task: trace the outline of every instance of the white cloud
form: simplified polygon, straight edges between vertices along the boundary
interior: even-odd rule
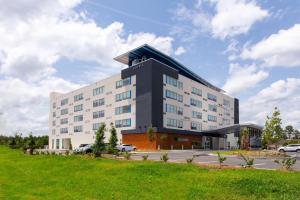
[[[152,33],[139,32],[127,34],[124,28],[124,24],[119,22],[114,22],[105,27],[99,26],[94,20],[89,18],[84,13],[74,10],[83,0],[28,0],[8,1],[0,0],[0,24],[0,77],[4,77],[0,81],[0,112],[3,113],[0,117],[0,123],[2,131],[31,130],[46,130],[48,126],[47,122],[48,118],[48,98],[49,92],[59,90],[66,92],[78,87],[79,85],[61,78],[56,77],[56,69],[55,65],[63,58],[71,61],[79,61],[88,63],[92,63],[96,66],[88,72],[81,73],[90,76],[88,81],[97,80],[121,69],[123,65],[113,60],[114,57],[131,49],[146,43],[151,45],[167,54],[174,54],[173,43],[173,39],[169,37],[158,36]]]
[[[177,48],[174,53],[176,56],[179,56],[185,53],[186,51],[187,50],[183,47],[181,46]]]
[[[299,105],[300,97],[300,79],[294,78],[289,78],[285,80],[279,80],[273,83],[268,87],[265,88],[245,101],[241,103],[240,107],[240,111],[241,121],[246,122],[254,122],[263,125],[265,121],[267,115],[271,115],[274,107],[278,107],[281,112],[284,126],[290,124],[300,129],[300,103]]]
[[[267,72],[260,70],[254,65],[245,66],[243,67],[238,64],[230,64],[229,75],[229,76],[223,88],[226,92],[232,95],[235,95],[241,92],[254,87],[260,82],[268,77],[269,74]]]
[[[214,37],[218,38],[223,39],[234,36],[247,33],[256,22],[260,21],[269,16],[269,12],[263,9],[257,4],[255,0],[206,0],[202,1],[198,1],[195,5],[195,9],[190,9],[181,4],[180,4],[175,12],[176,19],[190,23],[196,28],[198,28],[202,31],[211,32]],[[215,12],[213,14],[203,11],[204,4],[213,7]]]
[[[300,66],[300,24],[295,24],[294,26],[288,29],[284,30],[280,30],[278,33],[274,34],[252,46],[244,49],[241,55],[242,59],[251,59],[255,60],[262,61],[264,66],[267,66],[274,67],[272,66],[290,67]]]

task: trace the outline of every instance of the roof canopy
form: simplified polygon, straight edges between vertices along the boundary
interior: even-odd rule
[[[117,61],[127,65],[130,66],[133,60],[137,59],[141,59],[144,55],[147,59],[151,58],[155,59],[177,70],[178,70],[179,74],[181,74],[210,88],[216,90],[220,92],[224,92],[223,90],[213,85],[196,74],[174,59],[169,56],[150,46],[146,44],[145,44],[141,46],[121,55],[115,58],[113,58]]]

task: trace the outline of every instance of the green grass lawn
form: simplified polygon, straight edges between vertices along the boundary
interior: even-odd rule
[[[300,172],[287,172],[256,170],[245,170],[241,169],[231,170],[224,170],[206,169],[191,165],[185,164],[173,164],[157,162],[144,161],[125,161],[102,159],[96,159],[77,156],[68,156],[40,155],[34,156],[24,155],[20,150],[12,150],[0,145],[0,199],[28,199],[32,200],[39,199],[48,199],[52,200],[63,199],[158,199],[170,200],[185,199],[214,199],[218,200],[245,199],[278,199],[295,200],[300,199]]]

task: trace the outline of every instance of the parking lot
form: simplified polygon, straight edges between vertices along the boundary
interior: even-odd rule
[[[218,164],[218,159],[217,155],[213,155],[211,151],[184,150],[170,150],[172,151],[168,151],[169,162],[174,162],[185,163],[187,158],[192,158],[194,154],[195,156],[194,163],[205,164]],[[272,170],[280,168],[279,167],[279,165],[275,163],[274,162],[275,159],[282,159],[282,158],[260,157],[253,157],[255,158],[254,165],[253,167],[259,169],[268,169]],[[138,160],[142,160],[142,156],[145,155],[149,155],[148,159],[151,160],[160,160],[161,155],[165,153],[166,152],[136,152],[132,154],[132,159]],[[226,162],[225,160],[224,165],[233,166],[239,166],[245,162],[238,156],[224,156],[227,157]],[[300,170],[300,153],[299,153],[289,152],[291,153],[286,153],[291,156],[296,157],[297,160],[295,166],[294,164],[293,169],[298,170]]]

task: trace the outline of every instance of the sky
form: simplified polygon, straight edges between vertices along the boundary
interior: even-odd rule
[[[113,60],[113,58],[129,50],[146,43],[169,55],[202,77],[240,100],[240,122],[263,125],[267,115],[271,115],[274,107],[278,107],[282,114],[283,126],[290,124],[300,130],[300,1],[290,0],[176,0],[132,0],[128,1],[118,0],[16,0],[12,1],[0,0],[0,134],[12,134],[19,131],[26,135],[30,132],[36,135],[47,134],[48,130],[49,104],[49,93],[53,91],[60,92],[68,92],[120,72],[125,66]]]

